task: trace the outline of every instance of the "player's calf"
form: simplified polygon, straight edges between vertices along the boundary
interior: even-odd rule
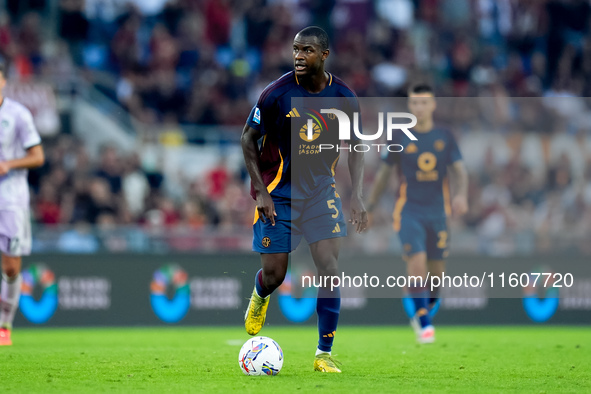
[[[16,311],[18,307],[22,282],[22,278],[20,273],[11,277],[5,274],[2,275],[0,298],[0,327],[3,331],[2,335],[0,335],[0,344],[5,345],[9,345],[13,343],[10,340],[10,332]]]

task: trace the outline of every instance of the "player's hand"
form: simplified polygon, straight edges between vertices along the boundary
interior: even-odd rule
[[[360,233],[367,229],[368,223],[368,219],[366,210],[362,200],[357,197],[353,197],[350,204],[351,208],[351,220],[348,221],[355,226],[356,233]]]
[[[8,163],[6,162],[0,162],[0,176],[6,175],[10,170],[11,169]]]
[[[267,223],[266,222],[265,218],[268,218],[273,226],[275,225],[275,216],[277,216],[272,198],[268,192],[264,191],[265,192],[257,193],[256,198],[256,203],[257,209],[259,216],[263,223]]]
[[[453,198],[452,203],[452,213],[453,215],[458,217],[463,215],[467,213],[468,209],[468,205],[466,197],[462,195],[457,195]]]

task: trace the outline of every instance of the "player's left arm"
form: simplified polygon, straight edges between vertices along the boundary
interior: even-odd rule
[[[45,157],[43,149],[40,144],[28,148],[24,157],[17,159],[1,162],[0,163],[0,175],[6,175],[10,170],[17,169],[28,169],[35,168],[39,167],[43,165],[45,161]]]
[[[468,210],[467,196],[468,194],[468,174],[463,160],[457,160],[447,167],[450,175],[450,181],[454,194],[452,200],[452,214],[455,216],[463,216]]]
[[[363,202],[363,197],[362,188],[364,169],[364,157],[363,152],[358,152],[352,149],[348,156],[348,164],[352,185],[351,208],[351,218],[350,223],[356,226],[356,232],[359,233],[363,232],[367,227],[368,219],[366,209]]]
[[[348,156],[348,164],[352,185],[352,193],[350,205],[351,209],[351,218],[350,223],[356,226],[356,232],[360,233],[367,229],[368,221],[367,211],[363,202],[363,194],[362,190],[364,170],[364,153],[351,148],[351,150]],[[359,104],[355,95],[348,102],[351,108],[350,109],[359,113]],[[353,144],[358,139],[354,138],[348,143]]]
[[[453,190],[452,204],[452,215],[457,216],[463,216],[468,210],[467,196],[468,194],[468,176],[466,168],[463,161],[462,156],[455,138],[451,132],[448,132],[447,155],[447,170],[449,174],[451,190]]]

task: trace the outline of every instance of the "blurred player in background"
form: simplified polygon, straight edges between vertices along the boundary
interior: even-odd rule
[[[408,291],[413,300],[416,312],[411,321],[419,343],[430,343],[435,341],[435,332],[428,313],[439,300],[439,288],[430,291],[430,284],[426,281],[428,272],[430,277],[440,276],[444,269],[448,252],[449,236],[447,225],[447,217],[451,214],[464,215],[468,210],[467,201],[468,178],[461,154],[453,136],[449,131],[434,127],[433,114],[436,108],[436,101],[431,87],[425,84],[420,84],[412,87],[409,91],[408,105],[410,112],[416,116],[417,124],[412,130],[418,141],[413,141],[404,136],[396,135],[397,140],[392,142],[404,146],[403,152],[395,153],[386,151],[368,202],[368,212],[372,212],[384,191],[392,172],[396,168],[400,178],[400,188],[393,215],[393,225],[400,238],[409,276],[419,276],[423,278],[422,282],[408,287]],[[450,206],[450,179],[455,193]]]
[[[320,132],[322,122],[318,121],[322,117],[318,112],[312,140],[306,137],[307,120],[302,109],[292,108],[292,99],[314,97],[339,98],[358,108],[356,95],[345,83],[325,70],[325,61],[329,55],[328,36],[320,27],[308,27],[298,33],[293,40],[293,56],[295,69],[272,83],[264,90],[248,119],[241,139],[246,165],[252,180],[251,196],[256,200],[253,249],[261,254],[262,268],[256,275],[254,288],[245,318],[245,328],[250,335],[255,335],[263,328],[270,295],[283,281],[287,272],[289,253],[295,249],[303,236],[307,239],[319,276],[338,275],[337,262],[342,237],[348,235],[340,198],[335,188],[334,169],[340,156],[337,149],[326,153],[316,150],[319,143],[339,145],[338,133]],[[323,372],[341,372],[331,352],[340,310],[340,290],[319,287],[317,302],[319,341],[313,369]],[[353,195],[351,199],[352,222],[358,232],[363,231],[368,222],[361,194],[363,167],[363,153],[351,152],[347,159],[353,187]],[[301,133],[291,132],[294,125]],[[263,138],[260,150],[257,142]]]
[[[6,67],[4,63],[0,63],[0,251],[2,255],[2,279],[0,297],[0,345],[12,345],[11,336],[12,324],[18,307],[21,287],[21,256],[29,255],[31,251],[31,228],[29,208],[29,189],[27,177],[28,169],[41,166],[44,162],[44,154],[41,144],[41,140],[33,122],[33,118],[29,110],[19,103],[2,96],[2,91],[6,84]]]

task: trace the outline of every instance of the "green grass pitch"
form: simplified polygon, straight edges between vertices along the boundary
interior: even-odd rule
[[[217,392],[261,393],[272,392],[325,392],[329,393],[364,392],[372,393],[391,392],[494,392],[498,393],[519,392],[535,393],[574,392],[591,392],[591,330],[587,327],[438,327],[436,344],[420,346],[414,343],[414,337],[410,327],[339,327],[333,351],[344,364],[342,374],[321,374],[311,370],[316,339],[316,328],[309,326],[273,327],[267,325],[260,334],[274,338],[284,349],[285,363],[279,376],[247,377],[240,371],[237,360],[240,347],[248,338],[242,328],[180,328],[176,327],[115,329],[16,329],[13,335],[14,346],[0,348],[0,391],[20,393],[73,392],[152,392],[156,393]]]

